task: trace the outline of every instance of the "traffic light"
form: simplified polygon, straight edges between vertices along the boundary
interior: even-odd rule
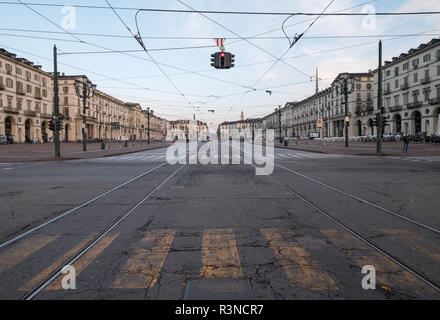
[[[229,69],[235,66],[234,61],[235,63],[235,55],[232,54],[228,52],[217,52],[213,54],[211,54],[211,66],[215,67],[217,69]]]
[[[51,131],[55,131],[55,124],[54,120],[50,120],[49,123],[49,128]]]
[[[62,131],[63,123],[61,119],[57,119],[55,123],[55,130],[58,131]]]
[[[389,125],[389,121],[386,117],[382,117],[382,127],[384,128]]]

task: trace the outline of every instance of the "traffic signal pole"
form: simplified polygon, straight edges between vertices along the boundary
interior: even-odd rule
[[[58,121],[59,117],[59,92],[58,81],[57,60],[57,49],[55,44],[53,49],[54,59],[54,81],[53,79],[54,87],[54,108],[53,115],[56,123]],[[53,132],[54,136],[55,150],[55,158],[59,159],[60,157],[61,159],[60,144],[60,140],[59,129],[58,131],[56,127]]]
[[[382,153],[382,136],[383,132],[382,119],[383,112],[382,101],[382,76],[383,78],[382,71],[382,42],[380,39],[379,44],[379,59],[378,80],[378,95],[377,99],[378,103],[378,108],[379,114],[377,118],[377,128],[376,149],[376,153]]]
[[[346,77],[344,81],[344,89],[345,107],[345,116],[344,120],[345,128],[345,147],[349,147],[349,122],[347,121],[348,115],[348,97],[349,93],[348,86],[348,77]]]

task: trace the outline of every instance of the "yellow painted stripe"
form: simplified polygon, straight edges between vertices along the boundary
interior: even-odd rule
[[[92,234],[92,235],[83,240],[73,248],[59,258],[49,266],[28,282],[22,287],[19,289],[29,291],[45,279],[55,270],[61,266],[64,262],[70,258],[76,253],[90,241],[91,241],[96,234]]]
[[[153,287],[157,281],[164,262],[170,248],[175,235],[175,230],[155,230],[147,233],[142,239],[140,245],[141,247],[134,252],[128,259],[121,271],[112,285],[113,288],[122,288],[139,289]]]
[[[415,277],[381,254],[369,248],[358,239],[352,235],[339,229],[325,229],[320,231],[325,235],[328,240],[338,247],[346,249],[346,254],[348,258],[356,263],[361,268],[367,265],[371,265],[375,267],[376,271],[376,280],[378,285],[387,290],[391,290],[396,287],[402,287],[400,288],[411,287],[416,292],[420,287],[421,282]]]
[[[401,229],[381,229],[381,232],[392,236],[398,238],[400,243],[407,245],[410,249],[414,251],[422,254],[439,263],[440,263],[440,247],[437,243],[435,244],[421,236],[407,230]]]
[[[105,236],[98,242],[73,265],[75,269],[76,273],[76,277],[94,261],[100,253],[110,245],[119,235],[119,233],[110,234]],[[63,275],[61,275],[50,284],[45,290],[62,290],[62,284],[61,286]]]
[[[232,229],[208,229],[204,231],[202,249],[202,259],[201,278],[208,278],[221,279],[230,278],[243,278],[238,251],[234,234]]]
[[[337,286],[332,278],[319,264],[311,255],[308,251],[298,245],[294,240],[294,235],[291,231],[283,229],[262,229],[261,231],[270,246],[273,250],[278,263],[282,266],[287,277],[291,281],[292,285],[299,285],[310,290],[318,291],[331,290],[338,290]]]
[[[0,253],[0,273],[4,272],[13,266],[19,263],[32,254],[56,239],[60,236],[58,235],[35,235],[23,241],[21,241],[9,248],[8,248]]]

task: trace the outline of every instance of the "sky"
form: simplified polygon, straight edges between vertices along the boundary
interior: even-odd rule
[[[145,108],[150,107],[157,115],[170,120],[195,118],[207,122],[213,130],[220,122],[238,120],[242,111],[246,118],[262,117],[288,102],[301,100],[315,93],[315,71],[319,70],[319,89],[327,88],[340,72],[366,72],[377,67],[377,45],[379,38],[384,41],[384,61],[440,36],[440,15],[418,16],[378,16],[374,18],[357,16],[322,16],[289,51],[289,42],[280,28],[287,15],[231,15],[187,13],[139,12],[138,27],[150,56],[144,51],[124,53],[107,52],[98,46],[117,51],[140,50],[140,46],[113,11],[108,9],[75,8],[74,14],[66,7],[31,6],[37,13],[15,0],[0,0],[0,47],[43,66],[44,71],[53,72],[52,49],[55,43],[60,51],[58,71],[67,74],[86,74],[103,91],[126,102],[138,102]],[[322,12],[332,0],[264,0],[182,0],[185,4],[197,10],[284,12]],[[440,0],[334,0],[325,12],[359,12],[371,10],[379,12],[440,11]],[[108,0],[115,7],[174,9],[189,9],[177,0]],[[235,54],[235,67],[228,70],[217,70],[210,66],[211,54],[217,51],[214,38],[225,38],[225,51]],[[314,17],[294,16],[287,21],[285,30],[290,38],[305,31]],[[70,5],[86,5],[107,6],[106,0],[22,0],[34,3]],[[133,33],[137,33],[135,11],[118,9],[117,12]],[[83,35],[78,33],[117,35],[122,37],[110,37]],[[392,39],[392,35],[423,34]],[[356,36],[348,38],[321,38],[329,36]],[[77,38],[58,28],[62,27],[75,34]],[[209,46],[204,48],[174,49],[198,46]],[[257,36],[246,41],[239,37]],[[275,63],[286,52],[283,59]]]

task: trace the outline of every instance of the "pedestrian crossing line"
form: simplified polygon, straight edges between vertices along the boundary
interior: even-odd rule
[[[343,232],[339,229],[320,229],[321,233],[332,243],[337,247],[346,249],[346,254],[348,258],[356,263],[361,268],[368,265],[372,265],[376,270],[376,277],[377,285],[387,290],[392,290],[397,287],[404,288],[410,286],[415,289],[420,288],[420,280],[415,277],[381,254],[375,251],[371,250],[358,239],[349,233]]]
[[[49,266],[20,288],[23,291],[27,291],[31,290],[49,276],[53,271],[62,266],[64,262],[71,258],[74,254],[78,252],[89,242],[97,235],[92,233],[92,235],[84,239],[74,247],[69,250]]]
[[[6,249],[0,253],[0,273],[5,271],[24,260],[29,256],[42,248],[58,238],[60,235],[35,235],[28,239],[20,242],[10,248]]]
[[[299,285],[310,290],[316,291],[335,290],[339,289],[332,277],[327,273],[311,255],[308,251],[296,244],[293,232],[283,229],[268,228],[266,229],[261,229],[261,232],[266,239],[270,247],[274,252],[278,263],[282,266],[287,277],[294,286]]]
[[[232,229],[206,229],[203,234],[202,249],[202,265],[200,273],[202,279],[237,279],[243,277],[238,251],[234,234]]]
[[[78,277],[80,273],[90,265],[102,252],[105,249],[119,236],[119,233],[112,233],[104,237],[94,246],[86,253],[73,265],[75,269],[76,273],[76,277]],[[61,290],[63,286],[61,286],[63,275],[60,276],[52,282],[49,286],[44,289],[46,290]]]
[[[413,251],[421,253],[426,256],[440,264],[440,247],[437,245],[431,245],[433,244],[420,236],[407,230],[401,229],[381,229],[381,232],[391,236],[399,239],[399,242],[404,244]]]
[[[173,241],[175,234],[175,230],[156,230],[147,233],[142,239],[140,244],[141,248],[137,249],[128,259],[120,271],[112,285],[112,288],[123,289],[139,289],[153,287],[157,281],[164,262]]]

